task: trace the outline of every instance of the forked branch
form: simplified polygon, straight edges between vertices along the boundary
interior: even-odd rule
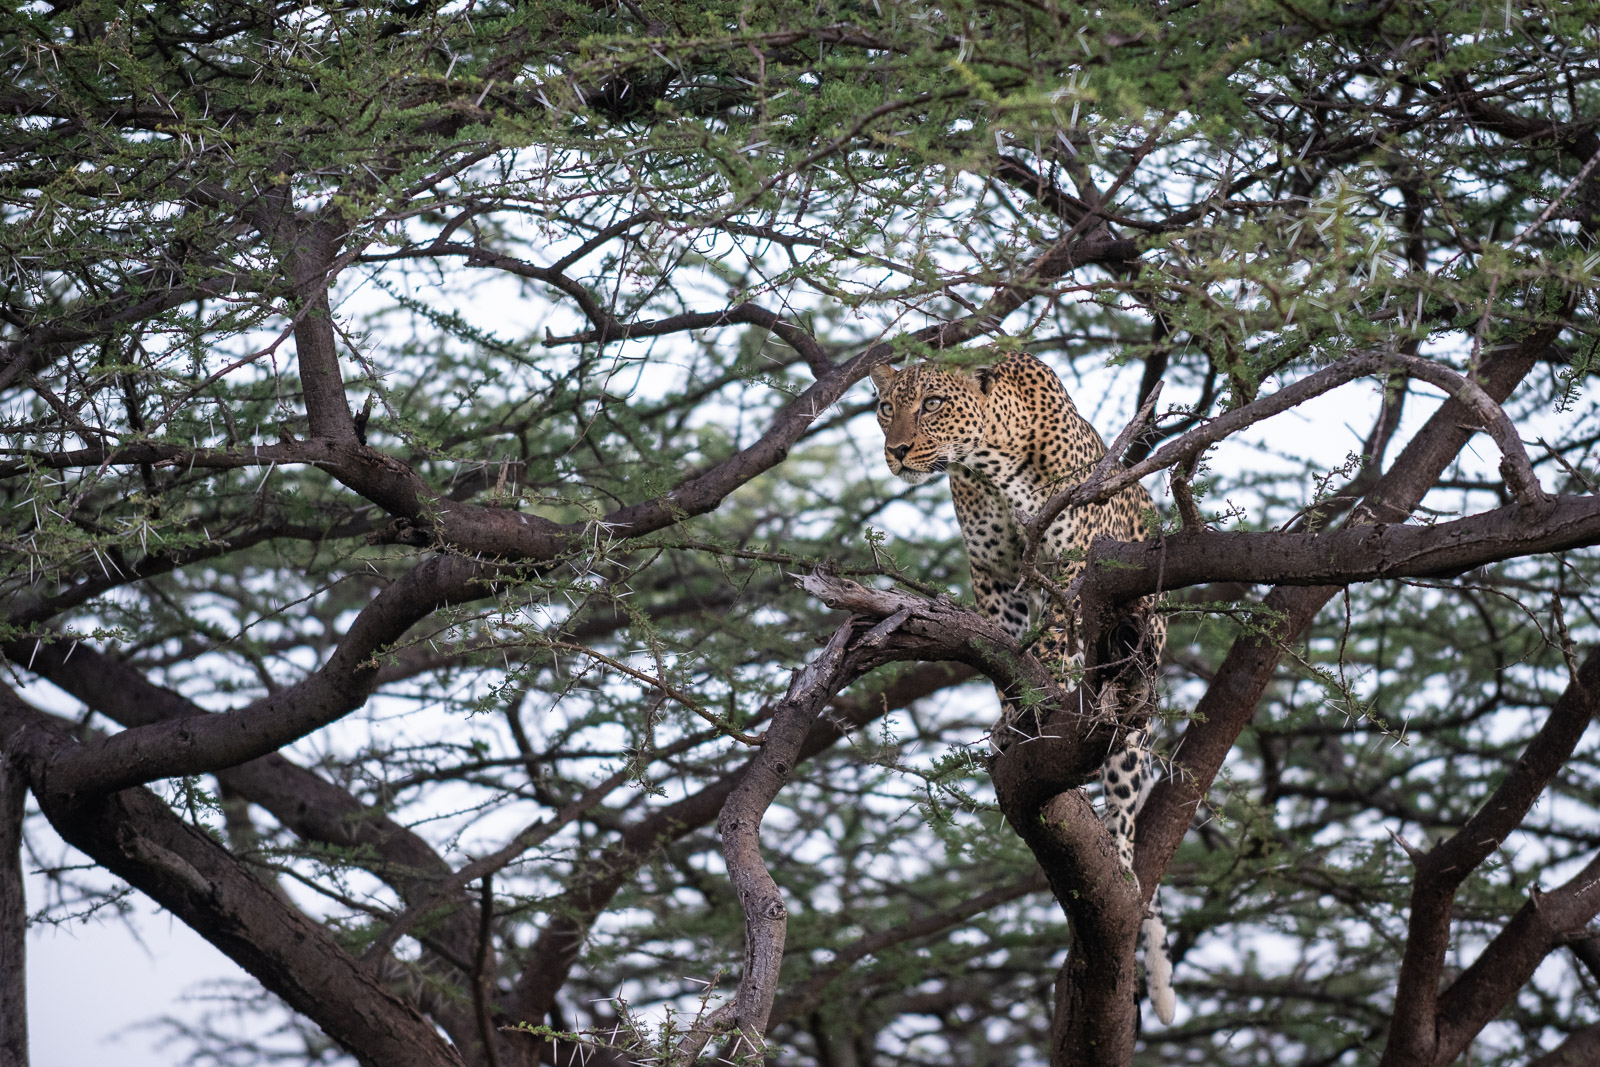
[[[795,767],[810,728],[820,710],[851,677],[845,658],[854,631],[853,620],[847,620],[837,628],[826,646],[814,660],[796,672],[785,695],[776,708],[761,749],[723,806],[717,822],[730,877],[744,913],[746,942],[743,971],[731,1008],[714,1013],[680,1050],[680,1062],[691,1063],[715,1029],[725,1025],[736,1031],[734,1052],[748,1054],[764,1049],[768,1021],[777,991],[787,927],[787,910],[777,885],[760,856],[760,828],[766,812]]]
[[[1497,1010],[1526,980],[1532,970],[1518,966],[1538,945],[1502,946],[1506,967],[1468,970],[1440,997],[1439,983],[1450,941],[1453,903],[1458,889],[1521,823],[1529,810],[1572,753],[1600,705],[1600,651],[1591,651],[1545,722],[1495,792],[1459,832],[1417,857],[1410,903],[1409,931],[1395,1001],[1406,1006],[1395,1018],[1381,1067],[1424,1067],[1451,1062],[1478,1030],[1470,1025],[1476,1012],[1459,1007],[1447,1012],[1444,1002],[1474,1005],[1492,998]],[[1584,890],[1581,881],[1558,890],[1568,911],[1552,924],[1553,906],[1536,899],[1498,939],[1540,943],[1534,965],[1548,951],[1554,937],[1586,923],[1593,914],[1581,915],[1589,896],[1600,908],[1600,895]],[[1494,991],[1471,992],[1475,987],[1493,985]],[[1479,1028],[1493,1013],[1476,1023]]]
[[[1432,361],[1396,353],[1357,355],[1314,373],[1271,394],[1236,408],[1178,437],[1135,466],[1120,469],[1118,462],[1127,444],[1114,445],[1084,481],[1056,493],[1026,524],[1026,563],[1035,560],[1041,536],[1065,509],[1104,501],[1155,472],[1192,461],[1208,448],[1248,427],[1361,377],[1398,371],[1445,389],[1491,435],[1502,453],[1501,470],[1518,503],[1531,506],[1547,500],[1513,423],[1493,397],[1478,383]],[[1154,393],[1119,436],[1117,442],[1130,441],[1153,404]]]

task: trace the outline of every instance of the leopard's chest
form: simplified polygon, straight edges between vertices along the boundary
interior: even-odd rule
[[[1025,542],[1018,515],[1036,515],[1050,497],[1050,487],[1032,453],[1019,457],[988,448],[976,450],[960,464],[951,466],[952,494],[969,557],[974,564],[1001,577],[1016,577]],[[1072,523],[1068,515],[1058,517],[1041,544],[1041,556],[1048,561],[1072,547]]]

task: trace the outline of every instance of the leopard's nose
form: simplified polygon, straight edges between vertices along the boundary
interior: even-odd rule
[[[909,443],[896,446],[890,446],[886,447],[886,451],[898,461],[903,461],[905,457],[910,450],[911,446]]]

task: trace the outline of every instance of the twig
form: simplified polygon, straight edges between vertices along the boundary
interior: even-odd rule
[[[1579,469],[1574,466],[1542,437],[1535,440],[1546,452],[1553,459],[1575,480],[1584,486],[1591,495],[1600,494],[1600,490],[1593,481]]]
[[[1563,202],[1585,181],[1600,163],[1600,148],[1584,164],[1577,174],[1547,206],[1541,214],[1512,240],[1508,246],[1508,251],[1514,249],[1535,230],[1550,219],[1559,205]]]
[[[489,1067],[501,1067],[495,1042],[495,1032],[490,1014],[488,992],[492,978],[488,971],[492,930],[493,904],[492,874],[485,874],[482,879],[480,898],[480,919],[477,951],[473,977],[473,1000],[480,1036]]]
[[[749,734],[739,730],[726,720],[708,710],[691,697],[672,686],[663,679],[652,676],[584,645],[556,640],[541,642],[546,647],[561,649],[587,656],[635,679],[652,686],[687,708],[730,737],[750,746],[761,746],[764,741],[763,736]]]
[[[454,895],[474,880],[488,877],[528,850],[535,847],[575,820],[628,779],[632,770],[623,768],[588,790],[553,817],[529,825],[500,850],[471,862],[436,884],[428,895],[407,907],[362,953],[361,963],[373,970],[406,932],[424,915],[452,901]]]

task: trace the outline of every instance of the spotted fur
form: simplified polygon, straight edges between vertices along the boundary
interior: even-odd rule
[[[1054,371],[1030,355],[1014,354],[976,373],[924,363],[899,372],[882,366],[871,373],[879,393],[878,418],[885,435],[885,459],[892,474],[918,485],[947,470],[979,608],[1019,639],[1037,622],[1039,635],[1034,653],[1064,681],[1075,681],[1082,664],[1076,616],[1068,617],[1035,584],[1020,582],[1024,537],[1016,514],[1035,515],[1053,493],[1083,480],[1106,451],[1101,437],[1078,412]],[[1135,606],[1098,659],[1109,666],[1100,688],[1100,709],[1118,726],[1147,722],[1156,705],[1155,671],[1165,638],[1165,625],[1151,598]],[[1039,560],[1064,587],[1082,570],[1084,556],[1096,536],[1139,541],[1149,536],[1145,517],[1153,508],[1145,489],[1134,484],[1104,503],[1064,510],[1041,539]],[[1152,781],[1147,727],[1128,731],[1102,764],[1103,819],[1116,844],[1122,864],[1132,877],[1135,818]],[[1175,1007],[1157,902],[1145,919],[1146,956],[1151,998],[1162,1021],[1170,1024]],[[1038,734],[1036,713],[1002,696],[1002,713],[990,735],[998,751]]]

